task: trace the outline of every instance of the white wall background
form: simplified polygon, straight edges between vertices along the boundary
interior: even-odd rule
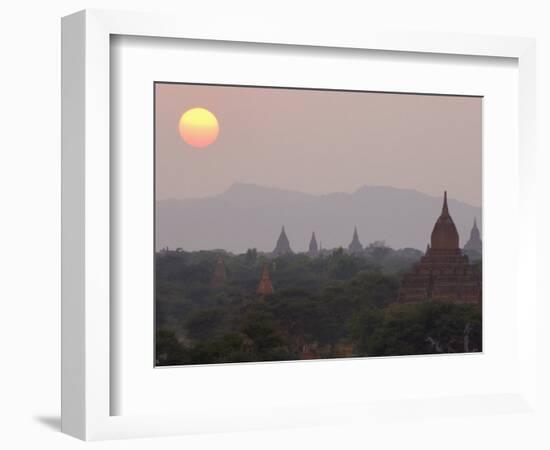
[[[550,14],[546,0],[471,0],[449,1],[434,0],[290,1],[280,0],[268,2],[240,0],[226,1],[61,0],[55,1],[22,0],[3,4],[0,13],[0,187],[2,206],[0,225],[0,340],[2,353],[0,379],[0,447],[8,449],[29,448],[81,449],[85,444],[59,433],[60,287],[59,253],[60,235],[60,17],[85,7],[142,10],[174,10],[205,18],[220,15],[230,20],[237,15],[264,16],[284,26],[324,27],[327,33],[338,33],[338,27],[346,23],[359,28],[384,23],[390,28],[530,36],[538,38],[538,113],[540,230],[550,230],[549,214],[550,124]],[[528,416],[505,416],[470,419],[443,419],[427,423],[411,420],[399,425],[355,428],[305,429],[223,435],[197,436],[150,440],[91,443],[96,448],[149,448],[153,447],[205,449],[232,448],[246,449],[315,448],[429,448],[462,449],[466,448],[533,449],[550,447],[546,429],[549,419],[537,422]],[[542,376],[550,380],[547,347],[540,349]],[[549,239],[539,232],[540,254],[549,252]],[[541,280],[547,279],[547,271],[540,256],[539,271]],[[541,330],[541,338],[550,345],[550,331]],[[543,304],[540,313],[550,318],[550,308]],[[550,406],[547,387],[542,392]]]

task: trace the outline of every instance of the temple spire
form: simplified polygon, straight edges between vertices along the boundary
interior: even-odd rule
[[[444,195],[442,211],[434,226],[431,237],[431,247],[432,251],[439,251],[443,250],[450,251],[459,251],[459,236],[455,225],[449,213],[447,198],[447,191],[444,191]]]
[[[291,249],[289,241],[287,237],[284,225],[283,224],[282,229],[280,235],[277,241],[275,249],[273,251],[273,255],[276,256],[293,253],[292,249]]]
[[[482,243],[481,239],[480,232],[477,226],[477,221],[474,217],[474,223],[470,233],[470,237],[468,241],[464,246],[464,250],[472,259],[476,259],[481,257],[482,249]]]
[[[312,232],[312,234],[309,245],[308,254],[310,257],[314,257],[318,256],[319,250],[316,239],[315,232]]]
[[[267,263],[263,263],[260,281],[258,286],[257,293],[263,298],[264,296],[272,294],[274,291],[272,283],[270,277]]]
[[[442,210],[442,215],[449,215],[447,200],[447,191],[444,191],[444,200]]]
[[[349,252],[353,254],[357,253],[361,253],[363,251],[363,247],[360,241],[358,235],[357,228],[355,225],[352,240],[348,247]]]

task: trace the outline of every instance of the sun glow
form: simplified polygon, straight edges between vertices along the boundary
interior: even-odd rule
[[[179,132],[182,139],[188,144],[197,148],[204,148],[215,142],[219,134],[219,126],[218,121],[215,115],[207,109],[201,107],[197,107],[188,110],[181,115],[179,122]]]

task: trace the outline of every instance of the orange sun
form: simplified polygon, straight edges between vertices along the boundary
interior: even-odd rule
[[[188,144],[197,148],[204,148],[216,141],[219,134],[219,125],[216,116],[208,110],[200,107],[196,107],[188,110],[182,114],[179,120],[179,132],[182,139]]]

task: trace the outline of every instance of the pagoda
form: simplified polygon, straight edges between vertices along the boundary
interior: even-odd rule
[[[348,249],[349,253],[354,254],[358,254],[363,252],[363,247],[359,239],[357,229],[355,226],[351,243],[349,244]]]
[[[475,259],[481,259],[482,251],[482,243],[479,229],[478,229],[476,220],[474,217],[474,222],[473,227],[470,233],[470,238],[463,248],[465,254],[467,254],[470,258]]]
[[[313,232],[310,240],[308,252],[308,255],[313,258],[317,257],[319,254],[319,249],[316,238],[315,233],[316,232]]]
[[[262,269],[260,281],[257,290],[257,292],[262,298],[267,295],[273,294],[274,290],[270,277],[267,263],[264,263]]]
[[[285,231],[285,227],[283,226],[279,237],[277,241],[276,246],[272,253],[273,256],[279,256],[287,254],[292,254],[293,252],[290,246],[290,244]]]
[[[213,276],[211,282],[211,288],[218,288],[222,287],[225,283],[226,279],[226,270],[223,258],[219,256],[216,263]]]
[[[461,303],[468,303],[481,304],[482,293],[481,280],[481,274],[474,266],[470,264],[468,256],[463,253],[459,246],[459,236],[455,225],[449,212],[447,201],[447,194],[445,191],[444,196],[442,211],[434,226],[431,236],[431,241],[419,263],[415,264],[411,270],[403,276],[398,296],[398,301],[404,303],[416,302],[428,300]]]

